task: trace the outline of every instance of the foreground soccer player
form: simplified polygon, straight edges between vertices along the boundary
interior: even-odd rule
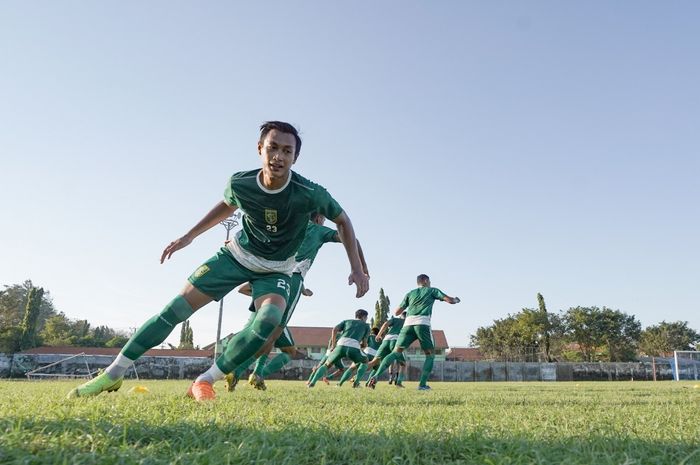
[[[283,317],[282,324],[285,328],[281,335],[274,342],[274,346],[280,349],[282,353],[278,355],[266,366],[266,362],[272,345],[265,346],[267,350],[257,359],[254,370],[249,377],[249,384],[260,390],[266,390],[264,378],[280,369],[293,358],[298,358],[302,355],[296,348],[290,331],[286,328],[298,303],[299,295],[312,296],[312,292],[305,288],[304,283],[305,278],[319,251],[324,244],[330,242],[341,242],[338,232],[323,225],[326,217],[319,213],[314,213],[307,227],[304,239],[296,255],[297,264],[291,279],[291,296],[288,307]],[[226,376],[228,386],[234,386],[253,360],[244,363],[232,373]],[[360,243],[357,240],[357,248],[363,271],[368,278],[369,274]],[[238,291],[250,296],[250,286],[245,285]],[[252,322],[252,317],[248,324]]]
[[[431,388],[426,384],[432,370],[434,359],[433,351],[434,347],[430,323],[434,301],[439,300],[454,304],[461,302],[458,297],[449,297],[439,289],[431,287],[430,278],[424,274],[417,276],[417,283],[419,287],[409,292],[395,311],[396,316],[407,312],[406,319],[398,337],[394,351],[383,359],[376,373],[368,380],[368,386],[374,388],[378,378],[394,361],[403,357],[403,351],[418,339],[426,358],[424,363],[418,389],[423,391]]]
[[[355,312],[355,319],[345,320],[334,327],[332,331],[331,340],[331,346],[332,352],[324,364],[318,368],[309,382],[308,387],[313,388],[318,380],[322,378],[326,372],[328,368],[344,357],[348,358],[353,362],[359,365],[357,376],[361,378],[364,373],[368,359],[361,349],[366,347],[368,338],[370,331],[370,327],[366,322],[368,314],[366,310],[360,309]],[[338,338],[339,333],[341,337]]]
[[[275,340],[282,331],[280,326],[290,293],[290,278],[296,264],[295,255],[303,240],[310,214],[317,211],[336,223],[351,266],[348,282],[357,286],[356,296],[360,297],[368,291],[368,280],[362,269],[353,228],[348,216],[324,188],[304,178],[291,170],[299,155],[301,143],[297,130],[288,123],[272,121],[262,124],[257,147],[263,168],[234,174],[226,187],[223,200],[187,233],[167,246],[161,257],[161,263],[189,244],[198,236],[228,217],[239,207],[243,212],[242,223],[243,227],[229,243],[190,276],[183,290],[158,314],[149,319],[130,339],[115,360],[101,375],[71,391],[69,397],[93,396],[105,391],[116,391],[121,385],[125,371],[149,349],[162,343],[177,325],[187,319],[197,310],[213,300],[218,300],[240,284],[250,281],[257,311],[254,323],[234,337],[212,367],[195,381],[187,393],[198,400],[214,399],[213,384],[261,349],[268,339]]]

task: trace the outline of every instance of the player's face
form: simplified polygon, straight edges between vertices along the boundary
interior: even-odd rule
[[[292,134],[286,133],[273,129],[268,133],[263,141],[258,143],[258,150],[262,160],[262,168],[266,176],[272,179],[286,179],[292,166],[295,162],[295,154],[296,142],[295,138]]]

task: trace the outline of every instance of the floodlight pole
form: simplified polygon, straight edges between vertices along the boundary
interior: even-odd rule
[[[219,302],[219,308],[217,329],[215,346],[214,355],[214,359],[220,354],[221,350],[221,342],[220,344],[221,334],[222,318],[223,312],[224,298],[222,297]],[[232,216],[220,222],[220,224],[224,226],[226,230],[226,241],[229,241],[230,236],[230,232],[239,224],[239,220],[240,216],[235,212]]]

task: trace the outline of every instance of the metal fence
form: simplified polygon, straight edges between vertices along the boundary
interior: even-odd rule
[[[655,362],[605,363],[548,363],[526,362],[475,362],[435,361],[430,380],[437,381],[472,382],[507,381],[578,381],[673,380],[672,362],[664,360]],[[16,354],[12,356],[0,354],[0,378],[15,377],[25,377],[26,373],[39,369],[44,373],[63,374],[69,376],[79,376],[109,366],[114,356],[94,356],[76,357],[66,360],[64,355]],[[135,371],[140,378],[159,379],[193,379],[211,366],[212,358],[142,357],[135,364]],[[313,360],[293,360],[270,379],[306,379],[317,362]],[[408,360],[407,380],[417,380],[421,375],[423,360]],[[129,377],[137,374],[129,372]]]

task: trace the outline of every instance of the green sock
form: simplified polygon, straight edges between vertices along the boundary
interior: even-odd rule
[[[292,359],[287,353],[282,352],[273,358],[266,366],[263,372],[263,377],[266,377],[278,371]]]
[[[346,369],[339,381],[339,385],[342,386],[343,383],[344,385],[344,382],[351,378],[352,374],[352,370],[350,369]]]
[[[317,381],[323,377],[327,371],[327,367],[323,364],[316,372],[312,378],[309,385],[313,387],[316,383]]]
[[[262,378],[262,374],[265,367],[266,362],[268,358],[267,354],[263,355],[262,355],[257,359],[254,370],[254,374]]]
[[[377,378],[385,371],[390,367],[394,360],[395,360],[401,355],[397,352],[393,352],[384,358],[379,366],[376,370],[376,373],[372,377]]]
[[[245,361],[236,368],[233,372],[235,377],[239,379],[241,379],[241,378],[245,372],[250,366],[254,360],[254,359],[255,358],[251,357]]]
[[[369,372],[367,379],[368,380],[377,374],[378,366],[374,366]]]
[[[363,363],[358,366],[358,368],[355,380],[356,380],[354,384],[358,386],[361,380],[368,368],[367,364]]]
[[[427,355],[423,367],[422,373],[420,379],[419,386],[423,386],[427,385],[427,382],[433,367],[434,355]]]
[[[143,324],[129,340],[121,351],[123,355],[132,360],[136,360],[148,350],[159,345],[164,342],[178,324],[184,321],[192,315],[193,309],[183,296],[179,295],[169,302],[160,313],[154,316]]]
[[[227,345],[225,351],[217,358],[216,363],[219,369],[225,373],[231,373],[249,358],[255,355],[257,351],[261,349],[267,339],[280,324],[283,312],[280,308],[272,304],[264,304],[256,313],[255,320],[248,326],[234,336]]]
[[[397,380],[397,384],[402,384],[404,377],[403,370],[401,370],[398,375]]]

